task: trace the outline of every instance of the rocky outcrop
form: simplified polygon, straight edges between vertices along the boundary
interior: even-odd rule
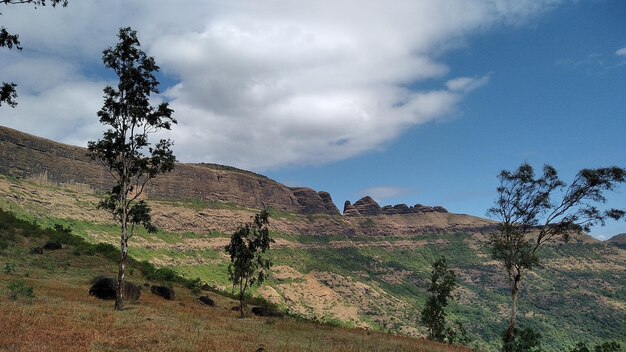
[[[327,194],[320,194],[311,189],[299,188],[291,189],[266,177],[247,171],[217,164],[185,164],[179,163],[172,172],[159,176],[152,181],[145,190],[145,196],[150,199],[181,200],[189,199],[228,203],[257,209],[268,208],[303,214],[322,213],[336,215],[340,213]],[[101,191],[112,188],[113,182],[108,172],[103,166],[87,157],[85,148],[65,145],[0,126],[0,173],[23,179],[42,178],[46,181],[57,184],[75,184]]]
[[[346,216],[361,216],[361,215],[357,209],[352,205],[350,201],[346,201],[344,204],[343,215]]]
[[[328,214],[340,214],[339,210],[334,203],[329,193],[324,191],[319,191],[318,194],[325,206]]]
[[[419,204],[413,206],[409,206],[405,204],[387,205],[380,207],[377,202],[370,197],[366,196],[357,201],[352,205],[349,200],[345,202],[343,212],[344,216],[365,216],[388,215],[414,214],[427,213],[448,213],[447,209],[441,206],[436,206],[432,207]]]
[[[299,205],[302,213],[309,214],[324,213],[334,215],[340,215],[339,211],[332,201],[329,193],[325,192],[317,192],[312,189],[303,187],[297,188],[290,188],[296,198],[298,206]]]
[[[375,200],[369,196],[365,196],[354,203],[354,207],[361,215],[366,216],[375,216],[381,214],[381,208],[379,204]]]

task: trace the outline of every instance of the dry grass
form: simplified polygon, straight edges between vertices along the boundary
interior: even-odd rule
[[[272,318],[250,317],[239,320],[238,313],[230,310],[237,302],[215,294],[207,293],[216,303],[216,307],[206,307],[189,290],[175,286],[177,297],[172,301],[166,301],[144,290],[138,304],[129,304],[124,312],[114,312],[112,301],[100,301],[88,295],[89,279],[104,272],[115,273],[115,264],[98,256],[74,256],[70,247],[62,250],[36,255],[27,254],[25,250],[12,250],[9,255],[0,253],[0,267],[8,262],[15,263],[18,270],[12,274],[0,273],[0,350],[5,351],[254,351],[261,345],[268,351],[467,351],[463,348],[438,344],[428,341],[388,335],[363,330],[338,328],[287,318]],[[35,298],[14,301],[7,298],[7,283],[18,279],[35,288]],[[130,281],[140,284],[144,282],[141,277],[131,275]]]

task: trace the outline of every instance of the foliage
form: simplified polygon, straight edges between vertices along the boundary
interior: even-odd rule
[[[233,285],[233,289],[238,286],[241,318],[244,316],[244,298],[247,289],[254,285],[261,285],[266,278],[272,264],[270,260],[265,257],[264,253],[270,249],[270,243],[274,242],[269,233],[269,213],[265,210],[254,216],[254,221],[239,228],[231,237],[230,243],[225,247],[225,251],[229,254],[231,263],[228,268],[229,279]]]
[[[20,297],[29,298],[34,298],[34,288],[32,287],[26,286],[25,282],[21,280],[16,280],[18,281],[14,281],[8,285],[8,297],[12,300],[16,300]]]
[[[511,287],[511,309],[508,328],[505,337],[505,346],[511,346],[517,315],[517,303],[521,280],[525,270],[530,270],[540,262],[536,252],[542,245],[556,238],[563,238],[566,242],[571,234],[589,230],[592,225],[603,224],[608,217],[617,220],[625,216],[625,211],[617,209],[601,210],[595,204],[604,204],[606,200],[604,193],[615,189],[618,184],[626,182],[626,170],[618,167],[581,170],[569,186],[559,179],[556,169],[548,165],[544,166],[542,176],[536,179],[533,167],[524,162],[515,172],[504,170],[499,174],[500,184],[497,189],[498,195],[494,206],[487,213],[500,221],[500,231],[492,235],[490,241],[492,258],[501,262],[506,269]]]
[[[11,274],[15,272],[16,270],[16,265],[13,263],[5,263],[5,265],[3,269],[3,272],[6,274]]]
[[[526,329],[520,330],[516,328],[513,331],[513,338],[509,341],[506,340],[509,331],[505,330],[503,334],[504,348],[505,351],[520,352],[542,352],[541,341],[541,334],[537,332],[531,328],[527,327]]]
[[[448,303],[448,299],[456,286],[454,271],[448,269],[446,260],[443,256],[432,264],[431,281],[431,285],[428,290],[431,294],[428,298],[426,304],[421,313],[421,321],[428,329],[428,338],[436,341],[452,343],[454,331],[447,325],[445,308]]]
[[[608,341],[610,342],[605,342],[601,344],[596,345],[593,350],[588,347],[585,343],[581,342],[577,343],[576,346],[569,352],[621,352],[621,344],[616,341]]]
[[[115,184],[98,206],[109,211],[121,226],[121,254],[119,264],[117,295],[115,305],[116,310],[123,310],[123,289],[125,263],[128,252],[128,241],[133,235],[136,226],[141,225],[149,232],[157,232],[151,221],[150,208],[143,200],[138,200],[148,182],[159,174],[169,172],[174,168],[175,158],[171,150],[172,142],[163,138],[153,147],[148,140],[149,135],[164,129],[169,130],[176,120],[171,117],[173,112],[166,103],[159,104],[156,108],[151,106],[149,100],[151,93],[158,93],[158,82],[153,73],[159,70],[153,58],[148,56],[141,50],[136,31],[129,27],[120,29],[118,36],[119,41],[115,47],[109,47],[103,51],[103,60],[105,67],[112,69],[119,78],[117,89],[110,86],[104,87],[105,99],[104,104],[98,115],[102,124],[109,126],[101,140],[88,142],[89,155],[106,166],[114,180]]]
[[[3,82],[0,88],[0,106],[4,103],[12,107],[17,106],[16,97],[17,99],[16,83],[11,83]],[[9,49],[15,48],[21,51],[22,49],[18,34],[12,34],[8,32],[6,28],[3,25],[0,29],[0,47],[5,47]],[[49,0],[47,3],[46,0],[0,0],[0,4],[10,5],[11,4],[31,4],[35,6],[45,6],[49,4],[54,7],[60,5],[64,7],[68,5],[68,0]]]

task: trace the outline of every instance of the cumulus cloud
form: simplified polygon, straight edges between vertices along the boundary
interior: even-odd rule
[[[52,138],[74,143],[98,138],[95,114],[101,104],[101,89],[110,77],[98,68],[101,49],[114,43],[117,27],[129,25],[138,30],[144,48],[154,56],[165,74],[177,83],[163,92],[163,97],[171,102],[180,124],[167,134],[175,140],[175,150],[180,160],[214,162],[259,170],[290,165],[320,164],[348,158],[375,149],[382,148],[408,128],[440,118],[453,112],[466,94],[489,82],[490,75],[455,78],[441,56],[475,33],[502,24],[518,24],[555,5],[557,0],[487,0],[470,2],[462,0],[402,1],[334,1],[296,2],[284,0],[264,2],[194,0],[174,4],[170,1],[132,1],[112,0],[105,2],[77,2],[64,9],[10,7],[3,15],[8,27],[20,33],[23,40],[39,50],[28,54],[29,63],[17,63],[8,54],[0,58],[5,67],[13,66],[12,74],[16,82],[25,85],[27,95],[19,98],[20,107],[4,123]],[[411,88],[424,81],[441,83],[439,89],[422,90]],[[68,129],[53,126],[60,121],[73,125]],[[24,120],[30,121],[32,128],[24,128]]]
[[[626,47],[619,49],[614,53],[618,56],[622,57],[626,57]]]

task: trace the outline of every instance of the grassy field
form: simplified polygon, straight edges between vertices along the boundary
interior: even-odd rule
[[[266,318],[250,316],[243,319],[238,318],[239,313],[230,309],[237,304],[232,299],[210,292],[194,293],[178,284],[170,283],[176,291],[176,299],[168,302],[144,289],[139,302],[128,305],[124,312],[113,312],[113,302],[98,300],[88,295],[91,279],[98,275],[115,273],[117,263],[99,253],[89,254],[89,244],[65,245],[62,250],[46,251],[42,254],[31,253],[30,248],[42,246],[51,237],[59,238],[58,234],[27,222],[12,218],[10,214],[2,212],[0,260],[0,350],[15,351],[253,351],[262,346],[268,351],[467,351],[463,348],[435,343],[419,339],[395,336],[357,329],[333,327],[291,318]],[[138,265],[129,267],[129,281],[141,285],[148,281]],[[207,295],[216,302],[216,307],[208,307],[198,301],[198,294]]]
[[[465,324],[472,346],[487,351],[496,351],[500,334],[505,327],[508,290],[502,269],[489,259],[488,251],[480,235],[463,233],[421,234],[411,238],[387,236],[383,237],[312,236],[297,234],[272,233],[277,242],[270,252],[275,265],[275,276],[262,288],[252,290],[253,294],[261,295],[294,315],[335,325],[368,327],[370,333],[379,332],[422,337],[424,329],[419,323],[419,313],[426,299],[430,273],[430,264],[441,255],[445,255],[456,274],[459,286],[448,309],[450,318]],[[626,341],[626,274],[626,251],[599,243],[572,242],[544,248],[542,252],[543,264],[527,276],[522,291],[519,323],[542,332],[544,348],[548,351],[564,351],[579,342],[598,343],[609,340]],[[0,197],[0,208],[9,209],[21,218],[45,227],[61,224],[90,243],[103,242],[118,245],[118,228],[95,210],[95,197],[64,189],[10,179],[6,197]],[[223,249],[229,234],[217,232],[200,233],[192,227],[176,232],[161,231],[153,235],[140,231],[131,241],[131,256],[137,260],[145,260],[160,268],[169,268],[189,279],[197,278],[219,289],[227,290],[229,286],[226,272],[227,262]],[[77,275],[63,271],[74,267],[73,261],[93,257],[82,255],[52,262],[24,253],[10,253],[0,254],[0,259],[25,257],[32,261],[21,264],[26,268],[46,270],[51,264],[54,275]],[[173,207],[180,212],[205,212],[209,209],[225,209],[227,215],[237,207],[190,202],[154,202],[158,207]],[[285,219],[303,216],[274,211],[274,217]],[[82,291],[87,289],[91,273],[81,278]],[[115,273],[114,264],[105,272]],[[32,280],[32,275],[22,280]]]

